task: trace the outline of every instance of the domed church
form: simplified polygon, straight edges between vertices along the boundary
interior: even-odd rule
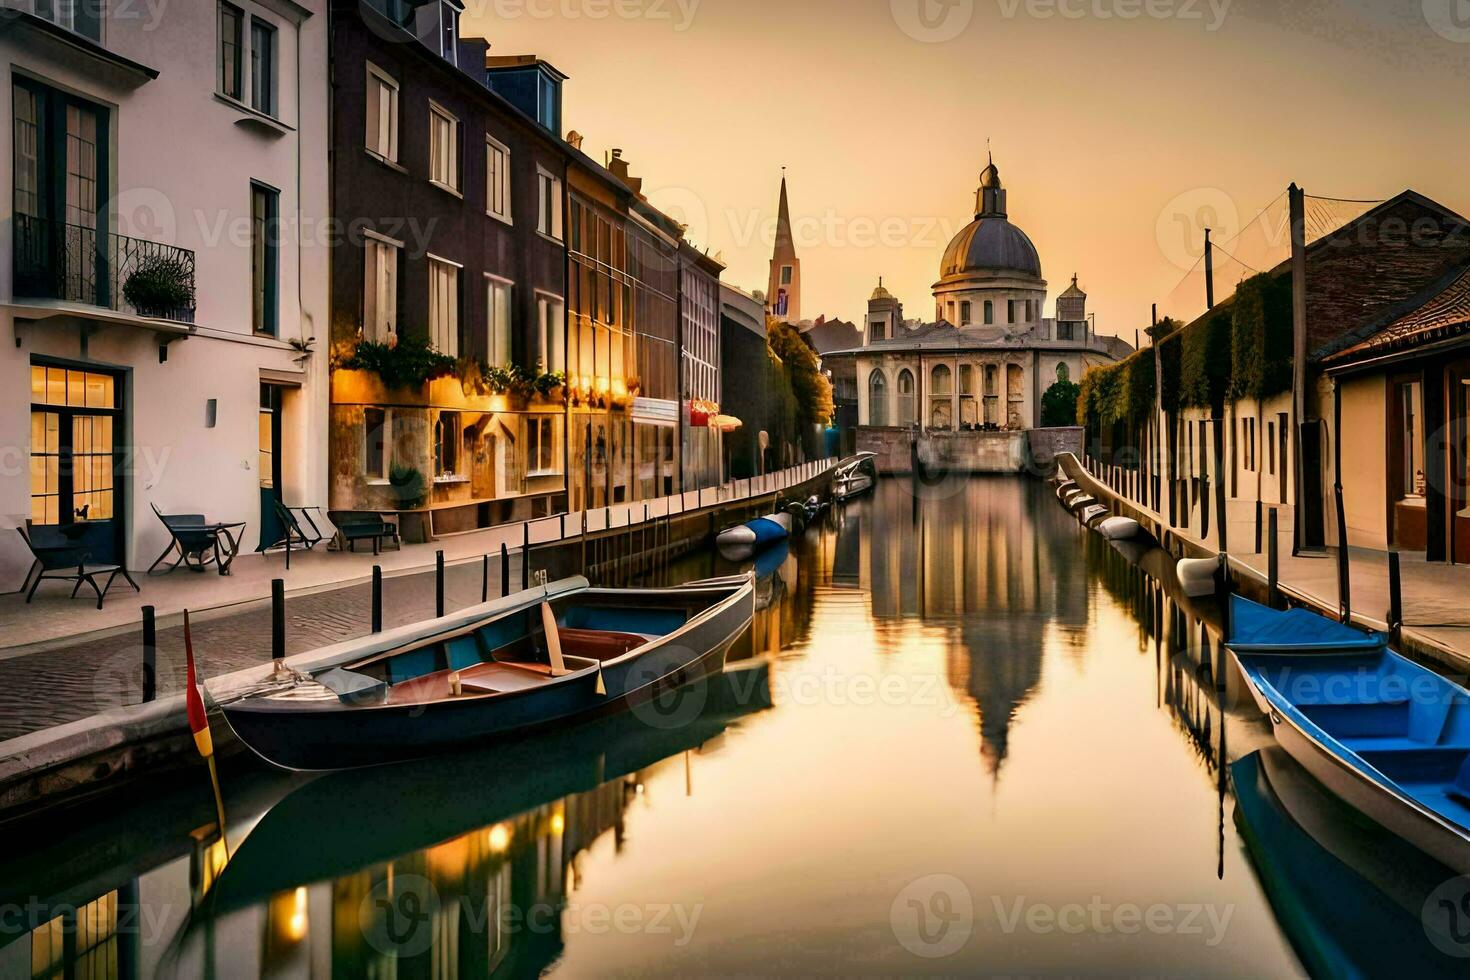
[[[935,322],[905,321],[902,303],[880,282],[868,300],[862,347],[826,356],[855,358],[859,425],[858,446],[900,464],[918,439],[953,467],[989,471],[1018,471],[1026,462],[1026,431],[1041,428],[1041,396],[1062,377],[1077,381],[1089,367],[1125,358],[1134,348],[1115,337],[1097,337],[1088,321],[1087,297],[1075,276],[1056,300],[1053,317],[1044,316],[1048,290],[1039,253],[1027,234],[1009,219],[1007,195],[999,169],[991,157],[980,176],[972,222],[958,233],[944,252],[933,288]]]

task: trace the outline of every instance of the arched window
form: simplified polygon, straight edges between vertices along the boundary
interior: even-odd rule
[[[986,300],[984,303],[984,323],[991,326],[994,322],[994,305],[992,300]]]
[[[869,389],[869,425],[879,427],[888,426],[887,395],[887,387],[886,380],[881,371],[875,369],[870,376]]]
[[[898,376],[898,425],[905,427],[910,427],[916,424],[916,402],[915,379],[913,373],[907,369],[903,369]]]
[[[933,368],[931,376],[931,395],[936,396],[950,396],[952,392],[952,370],[947,364],[939,364]]]

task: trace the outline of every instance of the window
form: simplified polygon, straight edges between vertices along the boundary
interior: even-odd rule
[[[538,325],[536,363],[540,370],[549,373],[565,372],[565,305],[561,298],[543,294],[538,296]]]
[[[459,191],[458,141],[458,119],[431,101],[430,108],[430,181],[451,190]]]
[[[436,479],[457,477],[459,454],[460,426],[460,412],[442,411],[439,415],[434,428],[434,462]]]
[[[367,67],[366,128],[366,146],[369,151],[385,160],[396,162],[398,158],[398,104],[399,84],[389,75],[370,63]]]
[[[230,3],[220,2],[218,7],[219,77],[218,83],[221,94],[238,101],[243,100],[244,28],[244,15],[242,10]]]
[[[1276,423],[1268,420],[1267,427],[1268,470],[1271,475],[1275,475],[1277,467],[1276,438]]]
[[[781,285],[792,285],[794,270],[793,266],[787,265],[782,267],[781,272]]]
[[[509,223],[511,219],[511,189],[510,152],[507,147],[487,135],[486,140],[487,184],[487,214]]]
[[[258,111],[267,115],[276,115],[275,83],[275,45],[276,31],[271,25],[257,17],[251,18],[251,106]]]
[[[1074,324],[1070,322],[1059,322],[1057,326],[1057,339],[1063,341],[1075,341],[1075,331]]]
[[[898,376],[898,425],[905,427],[912,427],[917,421],[915,380],[913,373],[907,369],[903,369]]]
[[[115,378],[107,375],[33,364],[31,368],[31,440],[30,445],[31,521],[38,525],[111,520],[114,512],[114,435],[116,400]]]
[[[279,192],[260,184],[251,184],[251,258],[252,288],[252,326],[255,332],[272,335],[277,333],[278,277]]]
[[[869,416],[868,425],[875,427],[884,427],[888,425],[887,386],[886,380],[881,371],[875,371],[870,375],[869,388]]]
[[[61,27],[100,43],[102,39],[102,17],[105,11],[103,0],[33,0],[31,5],[36,15]],[[0,3],[0,7],[14,4]]]
[[[543,169],[538,168],[539,207],[538,212],[538,229],[541,233],[559,241],[563,239],[562,218],[562,181]]]
[[[459,356],[459,265],[430,255],[429,260],[429,305],[430,341],[435,350],[450,356]]]
[[[970,301],[962,301],[960,305],[960,325],[965,326],[970,325],[972,318],[972,305]]]
[[[487,355],[491,365],[502,366],[510,365],[513,361],[512,338],[512,283],[487,275]]]
[[[399,265],[402,243],[368,233],[364,246],[365,262],[363,331],[365,340],[374,343],[389,343],[397,331]]]
[[[364,474],[370,482],[383,482],[389,479],[392,455],[392,415],[391,410],[370,407],[365,410],[364,420],[365,436],[365,457]]]
[[[526,466],[527,476],[534,477],[557,475],[562,471],[560,455],[557,448],[557,416],[532,416],[527,418],[527,447]]]
[[[994,306],[993,301],[987,300],[984,303],[984,323],[991,326],[994,322]]]
[[[869,342],[881,341],[885,339],[885,335],[886,321],[880,320],[871,321]]]
[[[1016,322],[1016,302],[1013,300],[1007,300],[1007,324],[1013,324]]]

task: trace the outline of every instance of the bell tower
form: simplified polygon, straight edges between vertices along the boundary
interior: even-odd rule
[[[796,252],[792,230],[785,168],[783,167],[774,251],[770,266],[770,282],[767,294],[768,314],[776,319],[793,324],[801,323],[801,263]]]

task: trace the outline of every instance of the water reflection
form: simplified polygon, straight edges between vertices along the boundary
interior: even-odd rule
[[[208,821],[209,798],[194,784],[133,813],[99,817],[111,854],[79,860],[74,840],[0,868],[0,896],[43,895],[37,920],[19,937],[0,932],[0,975],[362,977],[601,976],[860,973],[1140,973],[1291,975],[1327,963],[1313,949],[1354,946],[1320,891],[1305,897],[1282,887],[1282,874],[1322,874],[1352,908],[1375,908],[1377,841],[1332,849],[1333,873],[1238,808],[1230,786],[1232,768],[1273,742],[1220,645],[1213,604],[1183,598],[1163,555],[1123,552],[1081,529],[1039,482],[978,478],[945,483],[942,494],[890,480],[789,544],[743,566],[700,554],[673,571],[685,581],[752,568],[759,574],[758,612],[725,677],[697,689],[684,723],[662,728],[629,715],[510,749],[301,783],[230,766],[227,785],[240,848],[226,867],[217,838],[189,832]],[[1224,919],[1220,933],[1018,926],[1011,912],[1094,904],[1205,910]],[[971,904],[966,941],[940,959],[906,932],[905,890],[939,876],[957,883]],[[1393,943],[1415,943],[1410,907],[1423,887],[1398,885]],[[159,920],[144,931],[127,924],[142,909]],[[1319,837],[1342,821],[1331,816],[1312,822]],[[121,825],[154,828],[130,838]]]

